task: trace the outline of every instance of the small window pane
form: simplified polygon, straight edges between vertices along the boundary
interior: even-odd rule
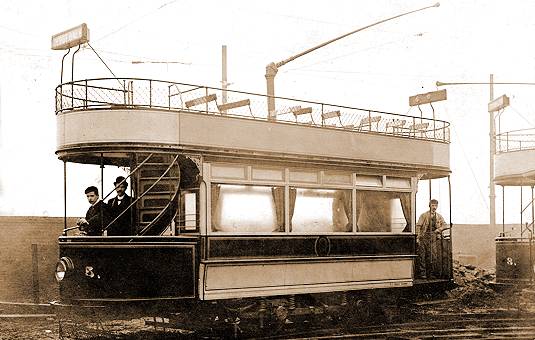
[[[351,185],[352,181],[351,174],[349,173],[326,172],[325,172],[324,175],[324,183],[333,184],[340,184]]]
[[[211,174],[212,178],[217,178],[240,179],[246,179],[246,171],[245,167],[241,166],[223,165],[217,165],[213,164],[211,168]]]
[[[318,177],[318,172],[311,172],[294,170],[290,170],[290,181],[292,182],[313,183],[318,183],[319,175]]]
[[[375,176],[361,175],[357,175],[356,178],[356,184],[360,186],[378,187],[382,187],[382,176]]]
[[[195,229],[197,224],[196,217],[196,194],[194,193],[186,193],[184,196],[184,209],[185,225],[186,229]]]
[[[387,177],[386,181],[387,183],[387,187],[396,188],[410,189],[411,188],[411,184],[410,179],[406,178],[392,177]]]
[[[351,231],[352,212],[351,208],[352,204],[351,190],[331,190],[315,189],[291,188],[290,197],[290,209],[294,206],[294,211],[290,210],[291,222],[291,231],[296,232],[344,232]],[[292,205],[292,199],[296,201]]]
[[[264,180],[283,181],[284,179],[284,170],[280,169],[257,168],[256,168],[252,168],[252,178],[255,180]]]
[[[284,231],[284,188],[280,187],[275,188],[260,186],[230,185],[225,185],[213,184],[211,192],[212,208],[211,206],[212,227],[212,231],[235,232],[261,232]]]

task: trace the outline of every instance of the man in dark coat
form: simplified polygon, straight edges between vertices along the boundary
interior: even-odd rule
[[[429,210],[420,216],[416,225],[418,253],[418,269],[420,278],[424,279],[436,277],[438,273],[437,263],[439,263],[442,255],[438,250],[440,249],[439,244],[442,238],[442,233],[447,227],[444,218],[436,211],[438,207],[438,202],[435,198],[429,201]]]
[[[88,201],[91,205],[88,210],[86,214],[85,218],[81,218],[76,222],[79,227],[82,235],[93,236],[102,236],[104,229],[109,222],[109,215],[108,208],[103,201],[99,200],[99,195],[98,190],[95,186],[91,186],[85,189],[85,193]]]
[[[111,221],[115,220],[107,230],[107,236],[125,236],[133,234],[132,221],[134,217],[134,207],[130,207],[133,199],[125,193],[128,186],[128,184],[123,176],[118,176],[114,184],[117,196],[109,200],[107,204],[111,215]]]

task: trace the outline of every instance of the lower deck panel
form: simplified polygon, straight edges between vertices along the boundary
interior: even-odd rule
[[[297,294],[327,292],[376,288],[404,287],[413,285],[413,260],[410,256],[406,258],[380,259],[334,259],[317,261],[277,263],[254,262],[246,263],[201,263],[200,270],[200,291],[204,300]]]

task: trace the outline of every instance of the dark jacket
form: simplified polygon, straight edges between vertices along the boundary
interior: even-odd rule
[[[116,197],[109,200],[107,204],[110,212],[110,222],[112,221],[124,211],[125,211],[107,230],[107,236],[123,236],[132,235],[133,231],[132,225],[133,225],[132,221],[134,217],[134,208],[133,206],[127,209],[132,202],[132,197],[125,194],[121,201]]]
[[[109,211],[107,205],[102,201],[98,201],[96,204],[91,206],[88,210],[85,217],[88,223],[87,225],[83,225],[80,229],[86,232],[88,236],[100,236],[103,234],[103,230],[109,222]]]

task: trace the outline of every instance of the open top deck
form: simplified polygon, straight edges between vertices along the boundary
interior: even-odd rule
[[[449,123],[445,121],[280,97],[276,98],[276,119],[268,119],[267,96],[252,93],[226,90],[195,85],[143,79],[106,78],[83,80],[62,84],[56,88],[57,154],[62,160],[100,164],[102,152],[106,152],[106,163],[119,165],[127,160],[126,153],[141,149],[180,151],[200,154],[209,158],[259,158],[275,162],[317,163],[321,165],[367,169],[379,168],[415,173],[425,178],[443,177],[449,175]]]

